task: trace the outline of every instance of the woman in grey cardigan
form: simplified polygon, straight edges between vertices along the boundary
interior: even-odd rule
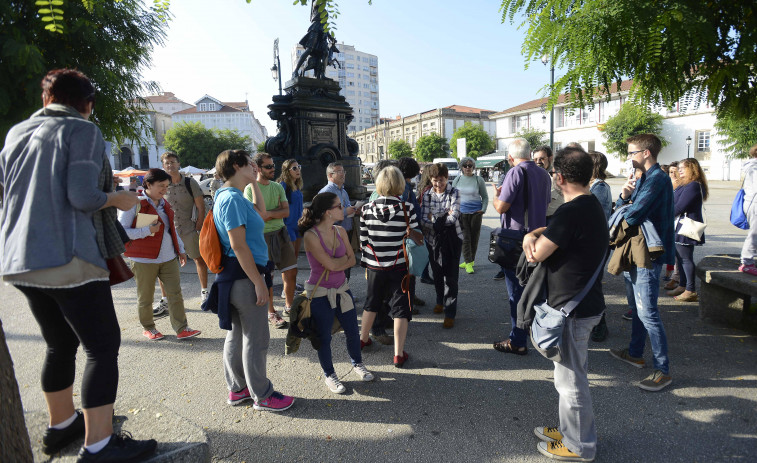
[[[489,202],[485,180],[480,176],[475,174],[475,160],[469,157],[464,157],[460,162],[462,174],[456,177],[452,184],[459,191],[460,199],[461,224],[463,233],[463,241],[462,248],[463,262],[458,266],[469,274],[474,273],[474,262],[479,239],[483,215]]]

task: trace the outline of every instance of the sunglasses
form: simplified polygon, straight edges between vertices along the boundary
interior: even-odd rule
[[[275,168],[275,164],[268,164],[266,165],[262,165],[261,167],[268,170],[273,169]]]
[[[472,164],[465,164],[461,166],[464,168],[472,168],[475,166]]]
[[[301,170],[302,166],[298,165],[294,166],[291,166],[289,170],[297,171]]]
[[[341,203],[337,205],[330,208],[328,209],[330,210],[338,208],[343,209],[343,205]]]

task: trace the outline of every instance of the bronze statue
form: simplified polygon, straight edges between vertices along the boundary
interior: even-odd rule
[[[326,66],[335,65],[340,66],[338,61],[334,58],[334,54],[339,52],[336,46],[336,40],[332,34],[325,32],[318,8],[315,0],[311,0],[311,23],[306,34],[299,42],[305,49],[303,53],[298,60],[297,64],[293,73],[293,78],[304,75],[306,71],[313,70],[315,79],[325,79]]]

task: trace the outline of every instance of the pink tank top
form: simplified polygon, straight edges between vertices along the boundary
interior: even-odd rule
[[[338,258],[346,255],[346,248],[340,233],[336,233],[338,244],[332,255],[331,247],[327,247],[320,233],[316,227],[311,228],[317,235],[320,241],[321,245],[328,255]],[[305,253],[311,268],[311,272],[307,283],[314,285],[316,284],[325,270],[323,266],[309,251]],[[328,276],[321,281],[320,286],[327,289],[338,288],[346,281],[345,271],[331,271]]]

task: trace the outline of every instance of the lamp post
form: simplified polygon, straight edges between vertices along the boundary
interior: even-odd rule
[[[279,91],[279,95],[282,95],[281,70],[280,66],[279,49],[278,44],[279,40],[278,38],[274,40],[273,55],[274,60],[273,65],[271,69],[272,75],[274,81],[278,81]]]
[[[690,147],[692,140],[691,136],[687,136],[686,140],[687,148],[687,160],[689,157]]]
[[[554,106],[552,105],[550,112],[550,148],[554,150]],[[554,62],[550,68],[550,96],[552,92],[554,87]],[[547,55],[543,55],[541,59],[542,63],[546,66],[550,61],[550,57]]]

